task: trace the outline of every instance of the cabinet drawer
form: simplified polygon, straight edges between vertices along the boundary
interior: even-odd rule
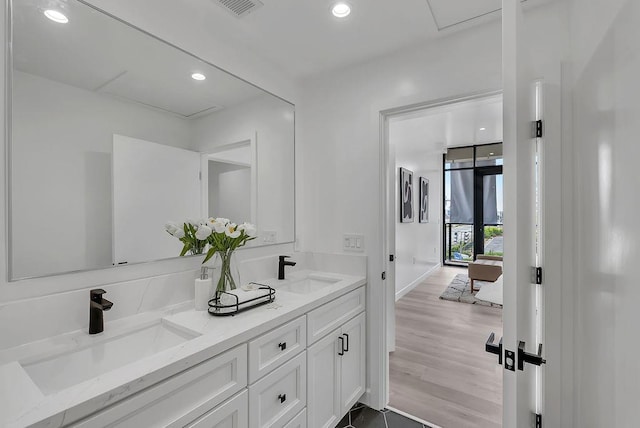
[[[184,426],[246,387],[247,383],[247,346],[244,344],[197,365],[177,375],[163,381],[98,413],[90,416],[74,426],[79,427],[119,427]]]
[[[249,343],[249,382],[252,383],[304,350],[306,346],[306,317],[303,316],[295,320],[272,331]]]
[[[305,408],[304,410],[294,417],[294,419],[292,420],[283,427],[285,428],[306,428],[307,426],[307,413]]]
[[[248,391],[245,390],[239,394],[198,419],[187,426],[187,428],[248,428]]]
[[[307,318],[307,340],[309,344],[313,343],[335,329],[339,327],[345,322],[361,312],[365,310],[365,287],[361,287],[353,291],[308,313]]]
[[[303,409],[306,405],[306,352],[303,352],[249,387],[249,426],[253,428],[263,428],[268,427],[281,428]]]

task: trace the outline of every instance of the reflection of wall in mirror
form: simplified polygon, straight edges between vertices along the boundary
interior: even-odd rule
[[[294,162],[293,107],[282,101],[269,95],[257,98],[198,119],[194,120],[194,149],[204,153],[209,153],[219,146],[246,140],[246,136],[255,132],[257,147],[257,217],[256,222],[259,232],[267,230],[276,232],[278,242],[294,241]],[[255,246],[265,242],[260,238],[249,243]]]
[[[112,265],[111,148],[114,131],[167,145],[188,148],[191,142],[189,122],[175,116],[15,70],[13,75],[12,172],[12,242],[12,277],[16,278],[92,268],[105,267]]]
[[[228,218],[235,222],[254,221],[251,217],[251,167],[229,164],[209,160],[208,172],[209,180],[208,217],[221,217]]]
[[[114,259],[117,264],[141,262],[175,257],[179,254],[182,246],[178,240],[164,231],[164,226],[167,221],[181,222],[187,219],[199,219],[201,210],[200,154],[192,151],[119,135],[113,136],[113,237]]]

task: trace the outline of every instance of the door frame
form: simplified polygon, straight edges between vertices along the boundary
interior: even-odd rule
[[[562,103],[564,93],[562,87],[567,71],[560,64],[545,68],[544,91],[544,144],[542,148],[545,161],[542,167],[542,185],[544,189],[544,211],[542,215],[546,254],[551,256],[544,257],[544,281],[543,294],[546,329],[543,338],[547,362],[543,372],[544,394],[543,401],[545,426],[570,426],[574,413],[573,386],[573,349],[571,340],[574,331],[573,318],[573,260],[570,255],[573,231],[573,213],[571,189],[573,176],[573,165],[570,158],[572,146],[570,140],[563,142],[563,137],[570,136],[571,131],[562,124],[562,116],[571,108]],[[389,231],[395,236],[395,218],[388,215],[390,201],[388,196],[389,172],[389,119],[394,116],[454,103],[502,94],[503,90],[493,90],[433,100],[379,111],[380,182],[381,196],[379,211],[380,219],[382,271],[389,271]],[[381,409],[389,404],[389,339],[387,334],[375,334],[369,331],[368,338],[377,336],[371,349],[375,349],[379,358],[366,358],[370,363],[369,370],[373,372],[379,391],[369,391],[369,406]],[[395,279],[387,277],[383,284],[388,288],[376,298],[371,301],[372,308],[382,315],[382,323],[388,334],[390,321],[389,301],[395,302]],[[515,197],[505,192],[504,198]]]
[[[380,178],[381,200],[380,210],[381,252],[382,267],[384,272],[394,272],[389,259],[390,249],[395,247],[395,215],[390,215],[396,207],[395,202],[390,196],[390,177],[395,177],[395,170],[390,167],[389,120],[394,117],[429,109],[431,108],[502,95],[502,90],[489,90],[413,104],[379,111]],[[373,373],[377,373],[377,383],[380,389],[379,394],[372,395],[380,398],[380,402],[369,402],[370,406],[381,409],[389,405],[389,352],[395,348],[395,278],[388,274],[383,282],[386,291],[381,293],[382,301],[372,302],[382,316],[385,331],[375,343],[377,351],[381,357],[377,367],[370,367]],[[372,338],[372,333],[367,336]]]

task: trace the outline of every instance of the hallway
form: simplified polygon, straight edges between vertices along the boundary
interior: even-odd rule
[[[457,273],[466,273],[466,268],[444,267],[439,269],[413,290],[396,303],[396,351],[390,355],[390,406],[445,428],[500,427],[502,416],[502,372],[495,355],[487,354],[484,349],[485,341],[491,332],[495,332],[497,337],[502,337],[502,309],[440,300],[439,296]]]

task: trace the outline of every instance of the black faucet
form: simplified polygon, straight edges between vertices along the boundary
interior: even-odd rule
[[[285,278],[285,266],[295,266],[297,262],[287,261],[284,259],[289,258],[290,258],[290,256],[286,256],[281,255],[279,258],[278,279],[280,280],[284,280]]]
[[[104,328],[103,315],[103,311],[109,311],[114,304],[101,296],[107,292],[102,289],[94,289],[90,291],[90,319],[89,334],[95,334],[103,332]]]

